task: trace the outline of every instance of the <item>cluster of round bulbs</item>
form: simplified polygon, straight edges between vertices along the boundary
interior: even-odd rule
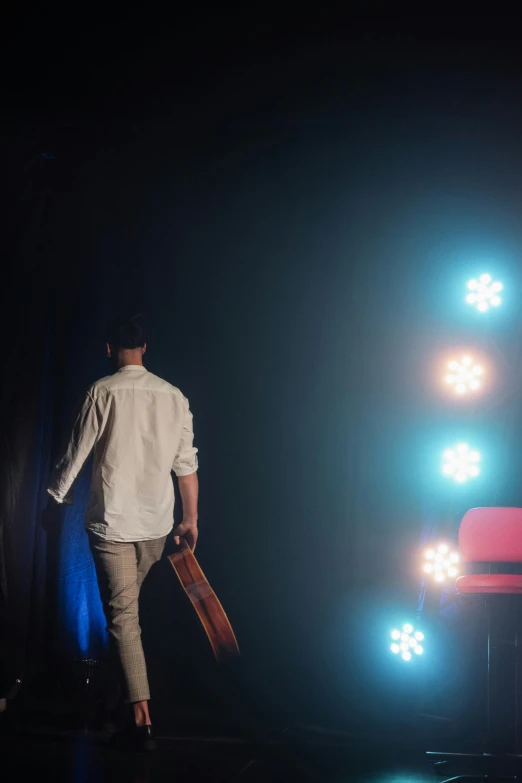
[[[418,656],[423,654],[424,650],[421,643],[424,639],[424,634],[419,631],[415,632],[413,626],[407,623],[403,626],[401,630],[396,629],[391,632],[392,643],[390,647],[392,653],[401,656],[403,660],[410,661],[413,654]]]
[[[447,544],[443,543],[434,548],[430,548],[425,551],[425,558],[424,573],[433,577],[438,582],[444,582],[448,579],[452,580],[458,576],[459,570],[458,565],[460,560],[458,552],[452,552]]]
[[[466,394],[469,391],[475,392],[481,387],[481,377],[483,374],[483,369],[480,365],[474,364],[472,357],[468,356],[464,356],[460,361],[454,360],[449,363],[448,368],[450,372],[446,377],[446,383],[454,388],[455,392],[460,395]]]
[[[479,464],[480,460],[480,454],[477,450],[470,449],[469,445],[465,443],[460,443],[455,448],[444,451],[442,471],[446,476],[451,477],[458,483],[464,483],[470,478],[476,478],[480,472]]]
[[[501,303],[502,299],[499,295],[503,288],[502,283],[492,280],[491,274],[483,274],[477,279],[473,279],[468,282],[467,286],[470,293],[466,297],[466,301],[471,305],[475,305],[480,312],[487,312],[492,307],[498,307]]]

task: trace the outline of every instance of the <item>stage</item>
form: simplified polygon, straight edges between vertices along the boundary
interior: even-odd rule
[[[290,781],[356,781],[360,783],[422,783],[436,778],[420,747],[397,747],[376,738],[373,742],[354,739],[343,743],[311,742],[295,736],[281,736],[265,743],[253,744],[236,737],[188,736],[169,736],[162,734],[159,738],[159,750],[153,754],[125,754],[112,749],[102,735],[77,731],[47,732],[43,729],[0,739],[0,750],[3,760],[3,769],[9,773],[9,780],[51,780],[55,782],[96,783],[103,781],[134,783],[146,783],[154,781],[211,781],[215,783]]]

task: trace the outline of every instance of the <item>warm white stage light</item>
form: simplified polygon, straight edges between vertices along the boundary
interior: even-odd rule
[[[425,550],[424,555],[424,561],[423,572],[438,583],[446,583],[454,581],[459,573],[459,565],[460,559],[459,554],[455,551],[451,551],[449,546],[445,543],[441,543]]]
[[[482,384],[483,369],[481,365],[475,363],[471,356],[465,355],[459,360],[453,360],[449,362],[448,367],[449,371],[445,378],[446,383],[454,390],[457,395],[465,395],[469,392],[475,392],[479,390]]]

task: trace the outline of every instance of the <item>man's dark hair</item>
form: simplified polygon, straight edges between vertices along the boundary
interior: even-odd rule
[[[143,320],[143,315],[141,313],[131,316],[120,316],[111,320],[107,326],[106,333],[106,342],[112,347],[116,349],[134,349],[139,347],[143,347],[146,341]]]

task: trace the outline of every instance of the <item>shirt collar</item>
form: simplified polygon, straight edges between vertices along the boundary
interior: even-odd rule
[[[138,371],[142,372],[146,372],[146,368],[142,365],[126,365],[120,368],[119,368],[118,372]]]

